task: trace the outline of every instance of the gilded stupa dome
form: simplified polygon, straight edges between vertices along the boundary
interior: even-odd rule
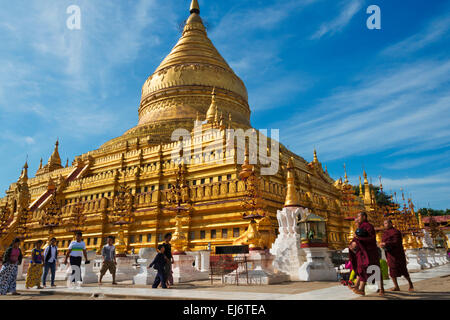
[[[211,92],[215,88],[218,111],[226,115],[231,114],[234,122],[244,126],[250,126],[250,110],[248,104],[248,97],[246,88],[243,82],[234,72],[217,50],[207,35],[206,29],[200,16],[200,11],[197,1],[193,0],[191,6],[191,14],[186,23],[181,37],[170,53],[162,62],[156,70],[145,82],[142,89],[142,96],[139,111],[139,126],[151,124],[195,121],[198,112],[204,118],[211,103]]]

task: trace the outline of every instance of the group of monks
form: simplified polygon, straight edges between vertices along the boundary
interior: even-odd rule
[[[349,248],[349,255],[352,267],[357,276],[355,286],[349,286],[356,294],[365,295],[365,286],[369,277],[368,272],[369,266],[377,266],[379,271],[376,275],[380,275],[378,281],[379,287],[378,292],[380,296],[384,295],[383,277],[380,268],[381,250],[377,245],[375,228],[368,222],[366,212],[360,212],[355,220],[356,228],[355,236],[351,241]],[[389,270],[389,274],[394,284],[392,291],[400,291],[397,278],[403,276],[406,278],[409,284],[409,291],[413,291],[414,288],[407,269],[407,262],[402,242],[402,234],[398,229],[394,228],[391,220],[387,218],[384,222],[384,231],[380,247],[385,250]]]

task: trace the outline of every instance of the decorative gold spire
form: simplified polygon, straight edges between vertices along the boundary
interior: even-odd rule
[[[254,169],[253,165],[250,165],[249,160],[249,151],[248,146],[246,143],[245,149],[245,153],[244,162],[242,165],[242,169],[240,173],[239,172],[239,177],[243,180],[247,179],[252,173]]]
[[[222,113],[221,111],[219,121],[219,126],[222,128],[224,125],[223,111]]]
[[[314,156],[313,163],[318,163],[319,162],[318,159],[316,149],[314,149]]]
[[[27,160],[24,165],[20,176],[19,179],[20,182],[27,182],[28,180],[28,165]]]
[[[380,192],[383,192],[382,178],[380,174],[379,178],[380,184]]]
[[[61,161],[58,149],[59,143],[58,138],[56,141],[54,150],[48,161],[48,166],[50,171],[56,170],[57,169],[62,168]]]
[[[43,160],[41,157],[40,162],[40,164],[38,169],[40,169],[38,170],[42,169],[43,165],[42,167]]]
[[[193,14],[193,13],[200,14],[200,7],[198,1],[199,0],[192,0],[190,8],[190,13]]]
[[[69,158],[67,158],[65,167],[68,168],[69,166]]]
[[[362,198],[364,198],[362,184],[361,180],[361,176],[359,176],[359,196]]]
[[[300,200],[297,192],[295,186],[294,166],[293,162],[293,158],[292,157],[288,159],[287,170],[287,186],[286,197],[284,207],[299,207],[300,205]]]
[[[365,205],[370,205],[372,201],[371,199],[371,195],[369,183],[367,178],[367,174],[366,174],[365,170],[363,170],[364,180],[364,201]]]
[[[212,123],[215,119],[216,114],[217,112],[216,97],[215,88],[214,88],[211,94],[212,94],[212,97],[211,104],[208,110],[206,115],[206,119],[208,123]]]

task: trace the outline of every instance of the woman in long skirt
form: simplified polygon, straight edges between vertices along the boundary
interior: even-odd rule
[[[4,255],[3,260],[3,265],[0,271],[0,295],[6,295],[9,291],[14,295],[20,295],[16,291],[16,281],[17,277],[18,267],[22,262],[22,253],[19,247],[20,243],[20,239],[16,238],[11,245],[7,249]]]
[[[41,249],[43,242],[41,239],[36,242],[36,247],[32,251],[32,260],[27,273],[26,282],[26,288],[28,289],[37,285],[38,289],[43,289],[40,285],[43,271],[43,249]]]

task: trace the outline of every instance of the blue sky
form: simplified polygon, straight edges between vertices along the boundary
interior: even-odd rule
[[[317,148],[319,159],[335,179],[342,176],[345,161],[351,182],[356,183],[364,167],[375,184],[381,174],[385,190],[398,191],[402,186],[418,207],[450,208],[450,1],[350,0],[262,0],[200,0],[202,15],[208,27],[210,37],[220,52],[246,84],[252,113],[252,125],[257,128],[280,128],[280,141],[307,160],[312,160],[313,148]],[[175,44],[180,35],[180,25],[187,17],[190,0],[117,0],[113,1],[77,0],[25,0],[3,1],[0,6],[0,186],[4,190],[17,178],[28,153],[31,176],[37,170],[41,156],[46,162],[52,151],[56,137],[60,138],[60,154],[64,160],[94,149],[136,125],[141,86]],[[82,30],[69,30],[66,26],[66,8],[74,3],[81,8]],[[381,30],[368,30],[366,26],[366,8],[373,3],[381,8]]]

